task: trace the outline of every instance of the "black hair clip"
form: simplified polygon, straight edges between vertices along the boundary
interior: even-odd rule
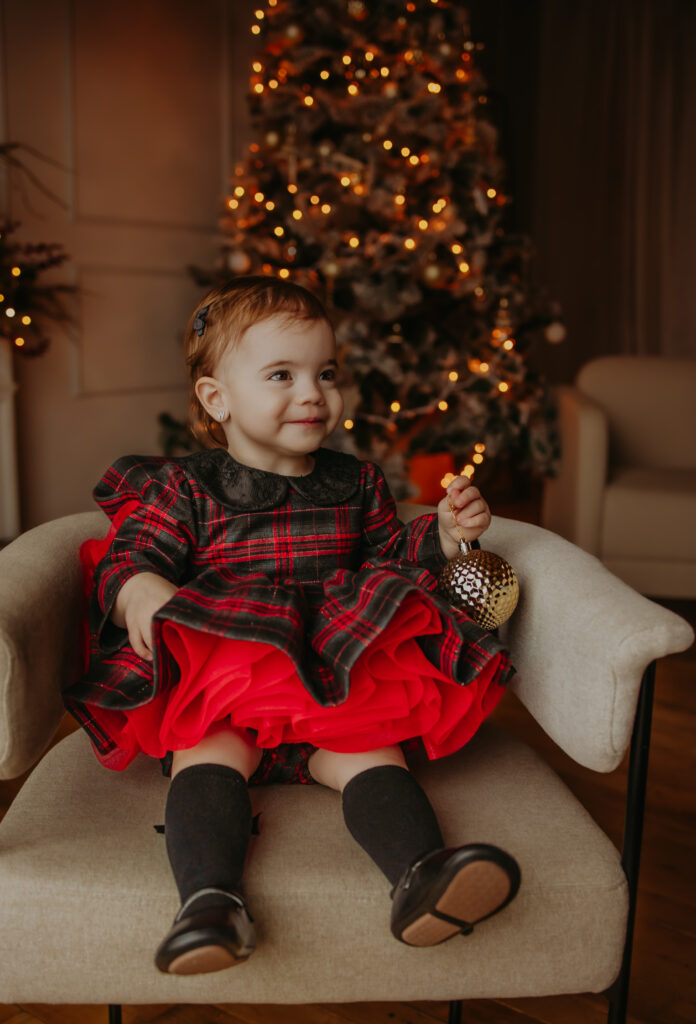
[[[193,327],[199,337],[202,337],[206,328],[206,318],[211,305],[207,305],[199,310],[194,320]]]

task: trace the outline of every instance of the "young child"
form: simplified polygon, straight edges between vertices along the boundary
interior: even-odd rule
[[[500,698],[512,670],[500,642],[435,593],[437,572],[459,550],[457,524],[468,541],[477,538],[491,523],[488,505],[467,478],[457,478],[435,513],[401,526],[383,475],[376,465],[320,447],[342,418],[334,335],[322,305],[306,289],[269,277],[246,277],[211,292],[194,311],[185,336],[195,429],[209,447],[181,458],[121,457],[95,488],[95,499],[113,521],[108,537],[82,546],[90,593],[88,650],[84,678],[67,692],[67,706],[88,731],[98,757],[109,768],[122,769],[140,752],[161,759],[172,776],[165,812],[165,843],[182,904],[154,959],[159,970],[182,975],[218,970],[246,960],[255,947],[254,928],[240,885],[253,821],[247,783],[316,782],[341,792],[345,825],[392,883],[391,929],[396,938],[415,947],[437,944],[501,910],[516,894],[520,874],[514,858],[492,845],[474,844],[447,849],[427,796],[407,769],[402,746],[417,739],[434,759],[464,746]]]

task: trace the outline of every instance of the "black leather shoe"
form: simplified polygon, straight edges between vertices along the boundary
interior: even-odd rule
[[[156,952],[155,963],[158,969],[165,973],[182,975],[208,973],[228,968],[245,961],[255,949],[255,928],[243,897],[237,893],[224,893],[231,900],[226,903],[188,912],[186,908],[199,894],[194,894],[180,910],[171,929]]]
[[[462,847],[438,850],[424,856],[408,868],[392,892],[393,899],[391,929],[397,939],[412,946],[429,946],[438,944],[459,933],[470,934],[474,925],[503,909],[516,895],[520,882],[520,870],[515,860],[501,849],[487,844],[469,844]]]

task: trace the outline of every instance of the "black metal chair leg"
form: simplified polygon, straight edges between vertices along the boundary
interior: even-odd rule
[[[108,1010],[109,1016],[108,1018],[109,1024],[122,1024],[122,1013],[120,1005],[109,1005]]]
[[[452,1000],[449,1004],[449,1009],[448,1024],[461,1024],[462,1020],[462,1008],[463,1004],[461,1000]]]
[[[640,861],[646,794],[655,674],[654,661],[645,671],[641,686],[630,751],[622,865],[628,883],[629,899],[629,909],[623,958],[620,973],[613,986],[605,994],[610,1001],[607,1024],[625,1024],[627,1009]]]

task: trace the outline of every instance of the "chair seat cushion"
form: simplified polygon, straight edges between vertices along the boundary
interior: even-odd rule
[[[503,997],[604,990],[617,975],[621,959],[627,910],[626,884],[617,851],[559,779],[531,749],[487,723],[463,752],[438,762],[413,761],[413,768],[432,798],[448,845],[477,841],[500,845],[516,857],[523,873],[519,896],[503,913],[478,926],[471,937],[458,936],[441,946],[419,950],[397,942],[390,934],[389,884],[344,828],[338,794],[318,786],[259,787],[251,792],[254,811],[260,814],[260,834],[252,841],[245,886],[258,934],[258,949],[248,963],[214,975],[175,977],[159,974],[153,964],[153,953],[177,910],[177,893],[168,867],[164,837],[153,828],[161,823],[168,784],[155,762],[142,758],[120,775],[98,766],[84,733],[74,733],[51,750],[31,775],[0,825],[0,903],[4,913],[0,936],[0,990],[6,1003],[309,1003]]]
[[[622,558],[696,563],[696,469],[631,468],[619,471],[607,486],[604,501],[601,542],[601,560]]]

